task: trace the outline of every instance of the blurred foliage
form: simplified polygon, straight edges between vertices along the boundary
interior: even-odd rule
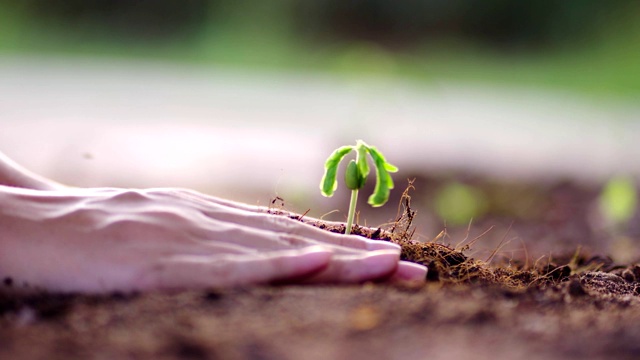
[[[202,29],[204,25],[208,20],[208,9],[212,2],[205,0],[159,1],[151,0],[45,0],[23,0],[22,5],[28,14],[39,21],[43,25],[56,28],[61,31],[65,29],[75,31],[83,31],[94,34],[117,38],[123,41],[154,41],[166,41],[173,38],[193,34]]]
[[[482,192],[475,188],[458,182],[452,182],[445,185],[435,194],[434,205],[436,214],[448,224],[446,225],[457,226],[468,224],[472,219],[476,219],[484,214],[487,209],[487,200]]]
[[[620,225],[624,224],[630,220],[636,211],[638,194],[635,183],[632,179],[621,177],[610,179],[604,187],[600,196],[600,209],[603,215],[608,222],[615,225]]]
[[[164,0],[0,0],[0,53],[57,53],[141,57],[246,67],[323,70],[349,74],[379,74],[402,77],[423,82],[441,79],[489,81],[574,89],[599,94],[639,94],[640,88],[640,5],[636,0],[548,0],[533,2],[518,2],[503,0],[409,0],[401,2],[386,0],[321,0],[308,2],[289,0],[258,1],[254,0],[185,0],[180,2]]]
[[[325,36],[381,42],[394,46],[403,45],[415,45],[426,40],[455,37],[478,41],[498,46],[512,46],[535,47],[571,42],[594,35],[599,28],[617,18],[618,13],[632,4],[634,0],[613,0],[605,2],[597,0],[550,0],[523,2],[504,0],[486,0],[482,1],[464,0],[410,0],[401,2],[381,0],[321,0],[299,3],[302,15],[298,17],[300,29]]]

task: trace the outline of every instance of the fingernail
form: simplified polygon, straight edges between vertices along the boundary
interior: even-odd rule
[[[403,261],[399,265],[396,275],[396,277],[402,280],[417,280],[424,281],[426,277],[428,270],[426,266],[410,262]]]

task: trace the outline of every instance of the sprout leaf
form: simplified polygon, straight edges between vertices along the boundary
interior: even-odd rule
[[[369,197],[368,202],[372,207],[379,207],[385,204],[388,200],[390,194],[390,190],[394,188],[394,184],[389,172],[393,172],[398,171],[396,167],[386,162],[385,158],[382,155],[375,147],[369,147],[369,152],[376,166],[376,185],[373,194]]]
[[[328,158],[325,163],[325,171],[321,181],[320,188],[323,195],[327,197],[331,197],[337,188],[337,174],[338,166],[341,161],[347,154],[353,150],[354,146],[344,146],[335,150]]]

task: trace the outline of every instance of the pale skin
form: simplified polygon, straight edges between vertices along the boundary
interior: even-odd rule
[[[425,267],[399,260],[400,247],[392,243],[330,233],[289,218],[270,214],[263,208],[221,199],[190,190],[172,189],[76,188],[65,186],[32,173],[0,153],[0,280],[7,286],[18,288],[36,288],[60,292],[100,293],[114,291],[178,290],[227,287],[275,283],[356,283],[385,280],[424,280],[427,271]]]

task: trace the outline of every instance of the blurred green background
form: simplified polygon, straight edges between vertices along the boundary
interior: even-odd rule
[[[640,91],[640,2],[633,0],[552,0],[529,2],[498,0],[409,0],[400,2],[379,0],[329,0],[307,1],[279,0],[264,1],[198,0],[173,1],[163,0],[5,0],[0,3],[0,54],[54,54],[155,59],[177,62],[279,71],[312,71],[336,73],[348,76],[388,76],[420,82],[455,80],[511,84],[575,91],[585,95],[623,97],[636,96]]]

